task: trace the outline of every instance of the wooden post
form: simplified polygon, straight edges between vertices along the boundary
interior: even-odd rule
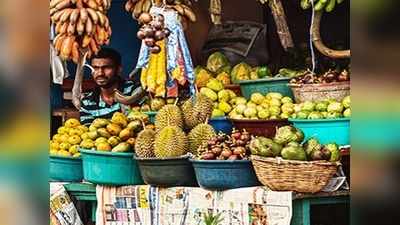
[[[286,51],[290,48],[294,47],[294,45],[292,37],[287,24],[286,17],[283,6],[281,0],[269,0],[268,3],[269,6],[273,15],[277,30],[280,40],[282,46],[285,50]]]
[[[315,12],[314,19],[312,26],[312,40],[314,45],[318,51],[327,56],[331,58],[350,58],[351,54],[350,50],[335,50],[331,49],[324,44],[321,38],[320,31],[320,24],[323,12],[321,11],[323,10]]]

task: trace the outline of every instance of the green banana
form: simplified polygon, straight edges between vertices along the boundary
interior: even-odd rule
[[[319,0],[317,4],[315,4],[314,9],[316,11],[318,11],[322,10],[325,6],[328,0]]]
[[[305,10],[311,7],[311,5],[310,0],[301,0],[301,7],[304,11]]]
[[[335,7],[336,4],[336,0],[330,0],[328,4],[325,9],[326,12],[332,12]]]

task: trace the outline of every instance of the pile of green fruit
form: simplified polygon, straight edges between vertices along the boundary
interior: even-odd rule
[[[330,144],[322,145],[314,138],[309,139],[303,144],[301,144],[304,138],[304,135],[302,131],[292,126],[284,126],[279,128],[278,127],[276,134],[273,139],[262,137],[253,138],[250,142],[249,147],[252,154],[267,157],[281,157],[288,160],[298,160],[302,161],[325,160],[332,162],[338,161],[340,158],[340,152],[337,144],[332,143]]]
[[[198,88],[201,88],[206,86],[210,79],[214,78],[220,81],[223,85],[227,85],[231,84],[230,71],[231,73],[231,66],[226,56],[220,52],[215,52],[209,56],[206,67],[198,66],[194,69],[195,75],[195,83]]]
[[[235,102],[235,106],[231,112],[229,113],[229,117],[233,119],[253,119],[257,120],[259,119],[263,120],[274,119],[286,119],[290,117],[294,112],[294,107],[293,100],[289,97],[276,92],[271,92],[264,96],[260,93],[253,93],[251,96],[249,101],[243,98],[237,99]]]
[[[136,136],[139,132],[145,128],[153,127],[150,124],[146,125],[148,122],[148,116],[140,112],[131,111],[127,116],[120,112],[114,113],[111,119],[100,118],[96,118],[90,125],[87,132],[83,133],[81,136],[82,142],[80,143],[80,147],[86,149],[91,149],[99,151],[116,152],[133,152],[136,140]]]
[[[200,146],[216,135],[213,127],[207,124],[207,122],[211,115],[213,106],[213,101],[206,96],[201,94],[199,94],[196,99],[187,99],[181,106],[173,105],[166,105],[160,109],[155,119],[155,129],[145,129],[138,134],[135,145],[135,152],[139,158],[162,158],[178,157],[190,153],[197,155],[197,151]]]
[[[198,153],[197,158],[205,160],[236,160],[247,159],[250,154],[249,143],[251,139],[250,135],[247,131],[243,130],[242,132],[234,129],[230,136],[220,132],[217,136],[213,137],[207,142],[206,142],[198,148]]]
[[[75,119],[76,118],[72,118],[65,121],[64,125],[58,128],[57,134],[53,135],[52,139],[50,141],[50,150],[49,154],[53,156],[66,156],[79,157],[80,155],[79,150],[79,146],[82,141],[81,135],[88,131],[88,127],[80,124],[79,120]]]
[[[332,119],[344,117],[347,118],[351,117],[351,113],[350,104],[351,103],[350,96],[346,96],[340,103],[335,100],[328,100],[316,102],[307,101],[299,104],[295,104],[294,108],[295,112],[290,118],[297,119]]]
[[[222,117],[230,113],[238,97],[236,95],[233,91],[228,89],[224,89],[224,85],[221,82],[214,78],[213,78],[208,81],[208,82],[205,87],[202,87],[199,92],[201,94],[206,96],[213,101],[213,107],[212,116],[213,118],[218,117]]]

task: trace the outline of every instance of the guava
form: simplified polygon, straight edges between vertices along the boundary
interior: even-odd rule
[[[222,90],[218,92],[218,100],[221,101],[228,102],[230,99],[230,95],[228,91],[229,90]]]
[[[281,111],[280,107],[278,106],[270,106],[269,108],[269,112],[271,116],[276,116],[280,115]]]
[[[320,112],[327,111],[327,108],[329,103],[326,101],[319,101],[321,102],[317,102],[315,106],[315,110],[320,111]]]
[[[314,111],[315,107],[315,103],[314,103],[310,101],[306,101],[302,103],[302,111]]]
[[[241,114],[243,114],[246,108],[247,108],[246,105],[242,104],[240,104],[236,106],[235,109],[236,113]]]
[[[348,108],[344,110],[346,111],[343,112],[343,116],[347,118],[350,117],[351,117],[351,110],[352,109]]]
[[[342,103],[345,108],[350,108],[350,102],[351,104],[350,96],[345,96],[347,97],[343,98]]]
[[[289,103],[293,103],[293,101],[290,97],[286,96],[281,99],[282,104]]]
[[[258,93],[253,93],[250,98],[251,101],[258,105],[262,103],[265,98],[262,94]]]
[[[342,103],[337,102],[333,102],[329,104],[327,108],[327,111],[330,112],[335,112],[340,113],[342,112],[344,107],[343,107]]]
[[[322,119],[323,117],[321,113],[317,111],[314,111],[310,113],[307,117],[307,119],[315,120],[318,119]]]

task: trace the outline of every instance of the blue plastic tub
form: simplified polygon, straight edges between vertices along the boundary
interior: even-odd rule
[[[149,118],[150,123],[154,124],[155,120],[155,118],[158,112],[156,111],[151,111],[147,112],[143,112],[150,117]]]
[[[133,153],[105,152],[92,150],[80,149],[82,157],[83,165],[83,176],[85,180],[95,184],[112,185],[139,185],[144,184],[140,172],[138,165],[136,161],[133,157]]]
[[[238,188],[243,187],[248,187],[257,186],[261,185],[257,179],[256,175],[250,160],[201,160],[191,159],[195,172],[197,180],[199,184],[202,188],[214,190],[221,190]]]
[[[305,136],[305,141],[309,138],[314,137],[318,139],[320,143],[325,144],[334,142],[340,145],[350,145],[350,118],[339,118],[337,119],[321,119],[317,120],[295,119],[289,119],[289,121],[293,123],[294,126],[302,130]]]
[[[284,77],[282,78],[269,78],[254,80],[245,80],[237,82],[239,83],[242,95],[247,99],[250,99],[251,94],[256,93],[256,92],[265,95],[270,92],[276,92],[280,93],[284,96],[288,96],[292,98],[293,98],[293,94],[292,91],[288,85],[291,78]]]
[[[219,117],[215,118],[211,118],[208,123],[213,127],[217,134],[218,133],[220,132],[220,131],[229,135],[230,134],[231,134],[233,126],[231,121],[226,117]]]
[[[82,181],[83,177],[82,166],[82,159],[80,158],[66,157],[54,156],[50,156],[49,159],[49,177],[51,181],[77,182]]]

